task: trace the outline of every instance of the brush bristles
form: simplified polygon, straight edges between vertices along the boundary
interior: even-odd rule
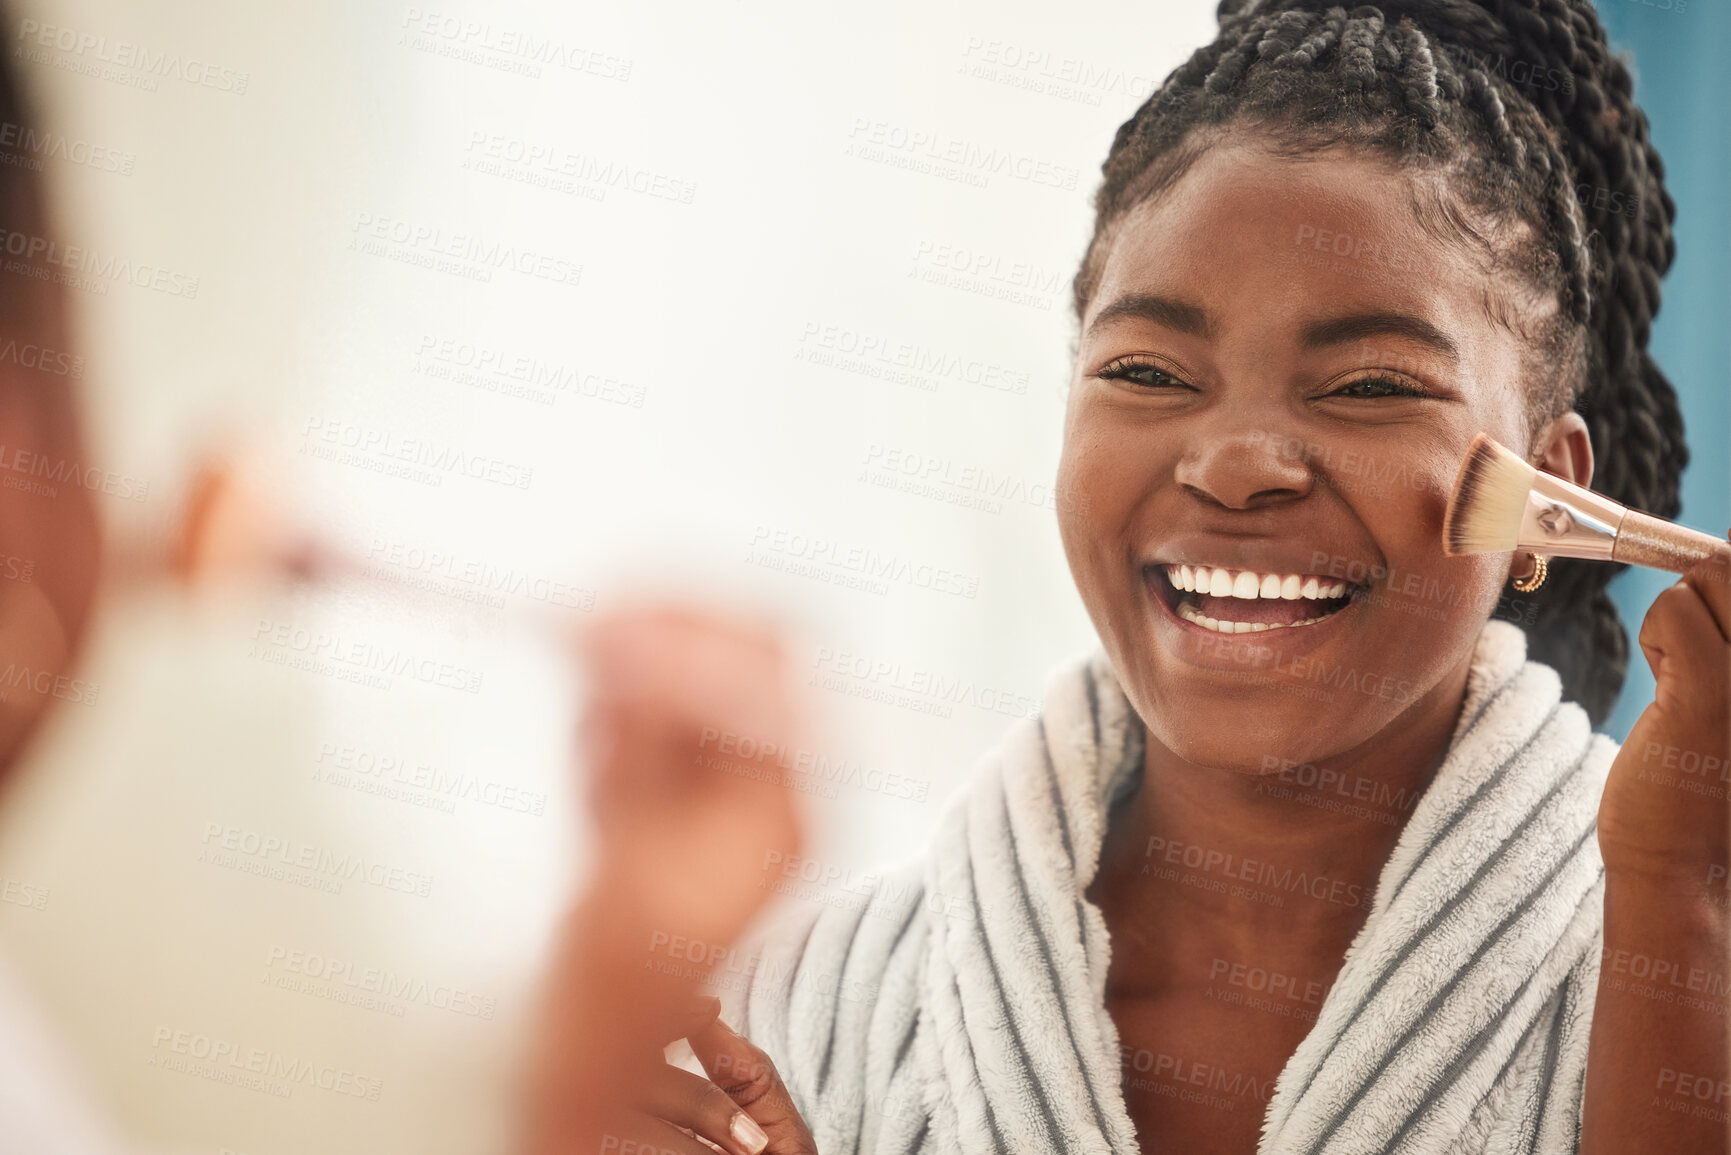
[[[1459,474],[1444,520],[1444,551],[1450,555],[1511,551],[1516,548],[1524,510],[1537,470],[1489,436],[1481,434],[1474,441]]]

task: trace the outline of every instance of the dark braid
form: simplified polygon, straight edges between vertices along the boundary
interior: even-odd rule
[[[1674,257],[1674,208],[1625,64],[1612,55],[1590,0],[1392,0],[1348,9],[1314,0],[1221,0],[1219,36],[1176,70],[1116,134],[1095,200],[1096,232],[1073,285],[1076,315],[1083,317],[1117,229],[1131,209],[1170,186],[1208,146],[1239,124],[1268,130],[1276,147],[1289,152],[1342,144],[1373,150],[1408,168],[1435,171],[1469,219],[1499,226],[1454,238],[1490,246],[1486,255],[1559,303],[1559,311],[1531,343],[1527,418],[1531,431],[1573,406],[1588,422],[1596,463],[1594,488],[1623,503],[1670,519],[1678,512],[1680,474],[1688,459],[1676,393],[1646,350],[1662,278]],[[1600,725],[1622,689],[1629,641],[1605,586],[1622,566],[1558,560],[1526,620],[1531,656],[1558,669],[1566,692]]]

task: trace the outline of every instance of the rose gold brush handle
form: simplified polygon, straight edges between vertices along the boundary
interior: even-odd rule
[[[1731,555],[1731,543],[1635,510],[1628,510],[1621,519],[1611,551],[1611,560],[1678,573],[1683,573],[1699,562],[1715,554]]]

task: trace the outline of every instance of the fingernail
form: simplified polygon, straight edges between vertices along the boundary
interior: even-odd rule
[[[730,1133],[734,1140],[750,1155],[759,1155],[768,1146],[768,1136],[758,1124],[747,1113],[739,1112],[734,1115],[730,1125]]]

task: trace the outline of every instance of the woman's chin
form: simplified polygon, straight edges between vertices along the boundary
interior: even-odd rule
[[[1364,641],[1376,631],[1352,620],[1362,609],[1352,606],[1313,627],[1235,635],[1206,634],[1188,623],[1156,622],[1141,632],[1137,646],[1141,653],[1125,670],[1126,690],[1142,717],[1150,720],[1149,735],[1187,762],[1252,774],[1268,772],[1286,760],[1310,761],[1351,748],[1393,722],[1420,694],[1407,671],[1388,668],[1389,644]],[[1279,637],[1301,630],[1318,631],[1309,637]]]

